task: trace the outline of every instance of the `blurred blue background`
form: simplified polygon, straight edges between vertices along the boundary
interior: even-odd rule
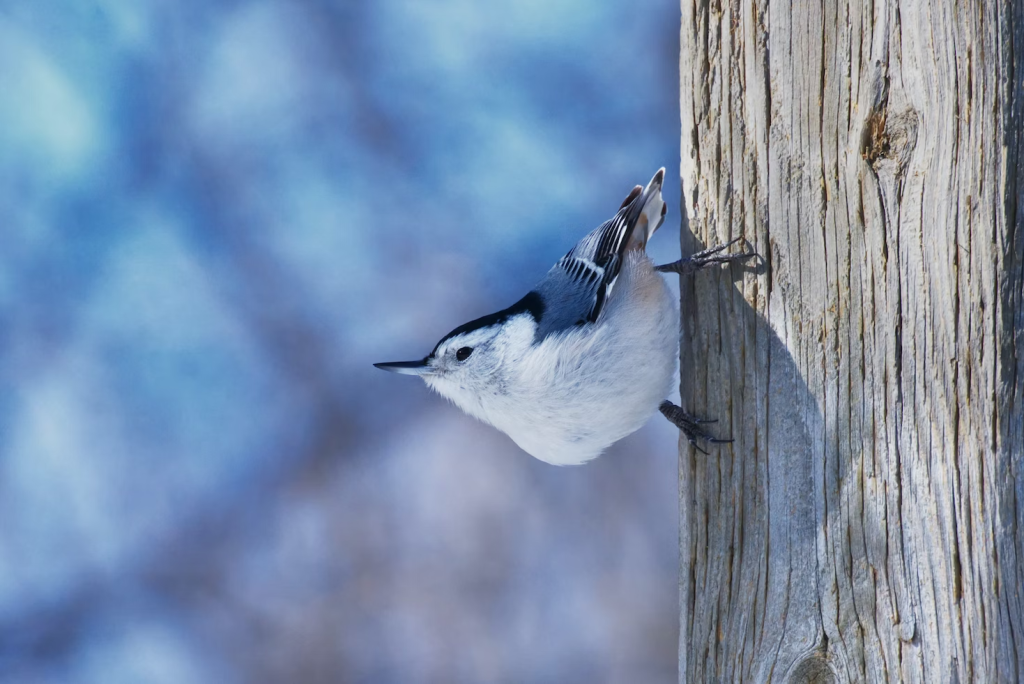
[[[503,435],[464,416],[413,379],[379,372],[371,362],[422,357],[450,328],[516,301],[583,234],[613,214],[628,191],[664,164],[674,178],[678,167],[678,5],[672,1],[266,0],[24,2],[0,8],[0,494],[0,682],[235,682],[668,682],[676,680],[677,578],[676,430],[656,420],[588,466],[560,469],[532,460]],[[662,263],[678,256],[679,183],[668,182],[669,218],[650,250]]]

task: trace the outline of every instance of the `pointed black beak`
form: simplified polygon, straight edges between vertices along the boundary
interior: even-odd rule
[[[427,363],[427,359],[426,358],[416,361],[391,362],[381,363],[375,363],[374,366],[380,369],[387,371],[401,374],[422,376],[433,372],[433,368]]]

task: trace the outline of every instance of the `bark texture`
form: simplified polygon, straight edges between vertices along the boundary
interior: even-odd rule
[[[736,0],[730,3],[682,0],[681,85],[684,254],[743,234],[767,260],[756,272],[737,267],[683,278],[682,397],[689,411],[721,419],[715,429],[736,441],[706,456],[680,443],[681,681],[1016,682],[1024,679],[1024,212],[1022,117],[1024,113],[1024,11],[1021,2]]]

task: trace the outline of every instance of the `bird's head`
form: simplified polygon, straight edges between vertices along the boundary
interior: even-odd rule
[[[420,376],[430,388],[449,399],[465,411],[488,422],[493,422],[487,415],[496,399],[509,393],[509,380],[514,374],[513,365],[524,357],[526,351],[534,342],[538,321],[542,313],[542,305],[536,293],[531,293],[515,305],[499,312],[475,320],[460,326],[443,337],[426,357],[416,361],[377,363],[375,367],[392,372]]]

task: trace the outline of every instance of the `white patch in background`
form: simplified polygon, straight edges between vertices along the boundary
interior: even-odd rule
[[[51,182],[73,182],[92,172],[97,155],[104,145],[103,130],[96,120],[95,103],[90,100],[89,82],[83,82],[78,75],[67,72],[56,59],[34,42],[31,34],[0,18],[0,114],[0,149],[5,150],[0,162],[0,171],[13,172],[17,181],[45,179]]]

